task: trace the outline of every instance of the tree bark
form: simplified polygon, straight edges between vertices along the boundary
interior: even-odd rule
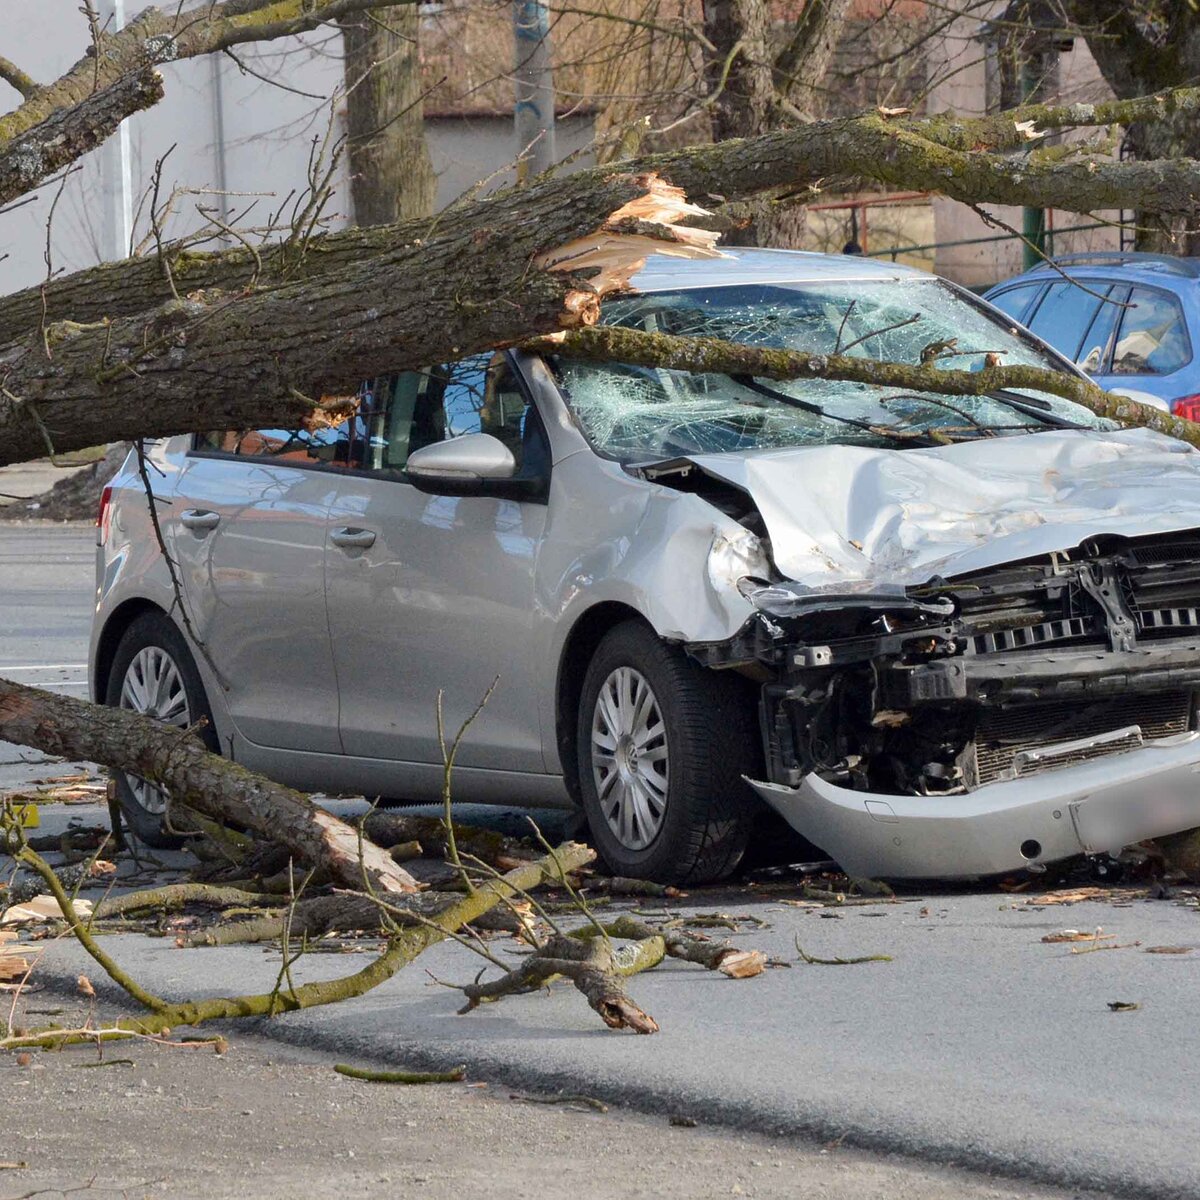
[[[107,139],[127,117],[138,111],[151,107],[164,96],[163,81],[157,70],[146,68],[117,80],[104,90],[93,93],[75,105],[54,111],[46,119],[0,146],[0,206],[22,196],[58,170],[69,165]]]
[[[420,885],[382,850],[298,792],[269,781],[208,751],[195,736],[124,710],[93,705],[0,679],[0,739],[68,758],[96,761],[162,785],[176,799],[217,820],[243,825],[290,849],[303,862],[324,868],[346,887],[362,888],[365,875],[379,891],[395,893],[415,892]]]
[[[167,248],[162,262],[154,255],[90,268],[14,294],[0,301],[0,347],[39,332],[44,309],[47,322],[67,320],[85,324],[142,313],[172,299],[171,279],[181,294],[243,291],[256,279],[259,287],[316,280],[370,259],[380,259],[452,228],[468,249],[482,243],[497,250],[496,235],[508,236],[523,211],[533,226],[549,220],[545,244],[583,231],[590,212],[577,207],[589,188],[602,188],[615,173],[657,170],[698,201],[738,201],[773,188],[799,189],[832,175],[854,174],[903,187],[924,187],[969,202],[1054,204],[1076,211],[1139,198],[1146,183],[1159,181],[1159,195],[1145,195],[1146,207],[1186,204],[1192,191],[1200,191],[1200,166],[1190,161],[1138,165],[1085,160],[1074,164],[1020,163],[984,151],[1007,151],[1029,145],[1028,121],[1037,129],[1102,126],[1129,121],[1200,120],[1200,89],[1188,88],[1139,99],[1094,105],[1030,106],[989,117],[968,119],[945,113],[923,120],[886,121],[878,114],[808,125],[757,139],[675,152],[598,168],[517,192],[453,208],[433,220],[410,220],[392,226],[318,235],[302,245],[284,241],[250,251],[241,247],[214,253]],[[514,257],[530,243],[529,237],[513,243]],[[563,213],[580,219],[562,223]]]
[[[424,132],[419,49],[419,15],[416,5],[391,10],[369,11],[342,18],[349,158],[354,216],[358,226],[375,226],[428,215],[435,209],[436,181]]]
[[[678,253],[709,254],[714,235],[672,223],[687,211],[678,192],[652,177],[608,174],[577,186],[559,180],[539,205],[517,192],[487,206],[487,224],[445,218],[442,229],[419,244],[403,246],[309,282],[232,297],[204,295],[169,303],[150,315],[85,326],[62,322],[0,355],[0,464],[41,456],[49,444],[59,451],[115,440],[218,428],[247,428],[267,421],[295,428],[314,407],[313,396],[355,391],[361,378],[449,360],[514,341],[523,335],[595,321],[601,296],[621,286],[651,251],[668,246]]]
[[[299,282],[236,295],[192,294],[149,314],[92,326],[60,322],[0,352],[0,463],[20,460],[109,440],[270,423],[297,426],[321,393],[348,393],[366,376],[449,360],[536,334],[595,321],[600,296],[624,285],[635,267],[664,237],[680,247],[705,235],[679,228],[681,196],[660,182],[663,175],[692,196],[744,197],[782,186],[798,187],[850,170],[902,187],[933,191],[965,201],[1051,206],[1075,211],[1127,207],[1185,213],[1200,190],[1200,163],[1189,160],[1119,163],[1103,160],[1025,161],[938,144],[913,127],[872,114],[650,157],[632,164],[638,175],[601,167],[442,213],[416,242],[410,224],[380,229],[375,255]],[[288,251],[318,257],[347,234]],[[104,276],[119,293],[122,267]],[[239,278],[247,263],[243,255],[234,260]],[[144,280],[143,263],[130,269]]]

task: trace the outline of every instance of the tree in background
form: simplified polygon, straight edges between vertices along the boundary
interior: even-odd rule
[[[358,12],[342,17],[349,167],[354,217],[359,226],[377,225],[433,213],[437,183],[424,133],[423,98],[419,48],[420,6],[411,5]]]

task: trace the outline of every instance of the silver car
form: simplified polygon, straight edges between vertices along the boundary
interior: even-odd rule
[[[1122,430],[1063,400],[1030,391],[955,398],[813,379],[790,383],[536,357],[508,350],[364,381],[356,414],[339,427],[221,431],[153,443],[150,472],[168,558],[160,551],[137,472],[127,465],[102,504],[91,675],[94,698],[199,730],[214,750],[301,789],[420,802],[438,797],[444,774],[436,704],[452,732],[498,682],[458,753],[453,792],[461,801],[580,806],[603,858],[620,874],[677,882],[716,879],[732,871],[771,809],[855,876],[967,877],[1032,867],[1200,824],[1196,690],[1200,681],[1200,459],[1188,446],[1144,430]],[[1074,370],[995,309],[931,275],[854,258],[747,249],[702,262],[651,257],[627,294],[604,304],[604,321],[647,330],[978,370],[985,358]],[[161,840],[168,798],[143,780],[121,777],[119,793],[136,832]]]

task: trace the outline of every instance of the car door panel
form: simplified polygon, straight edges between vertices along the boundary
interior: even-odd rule
[[[440,763],[436,701],[441,690],[447,736],[451,738],[499,676],[494,693],[466,736],[456,761],[506,770],[540,770],[543,766],[532,658],[534,569],[544,522],[545,506],[488,498],[425,495],[399,479],[360,477],[343,479],[332,508],[331,530],[362,529],[375,533],[374,545],[329,548],[327,584],[333,652],[340,683],[342,742],[347,755]]]
[[[172,509],[172,540],[192,621],[220,673],[230,716],[242,737],[265,746],[339,753],[341,748],[337,728],[337,688],[328,633],[323,570],[328,512],[340,477],[333,471],[303,469],[256,457],[215,457],[192,455],[181,473]]]

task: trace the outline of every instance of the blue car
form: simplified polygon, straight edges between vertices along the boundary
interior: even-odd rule
[[[1192,420],[1200,419],[1200,366],[1195,349],[1200,343],[1200,260],[1134,252],[1072,253],[993,287],[983,297],[1078,365],[1101,386]]]

